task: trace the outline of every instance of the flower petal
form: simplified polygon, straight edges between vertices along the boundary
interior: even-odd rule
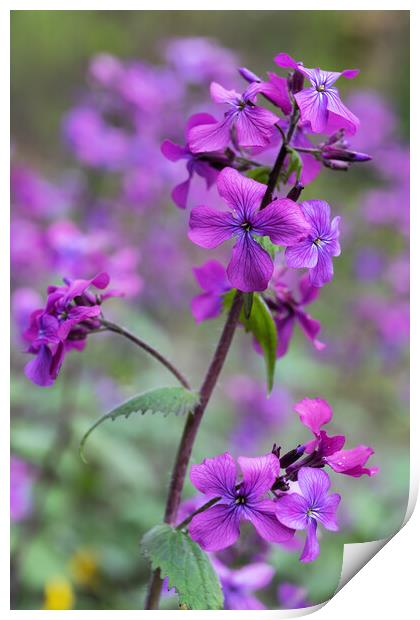
[[[231,580],[232,585],[245,589],[256,590],[263,588],[269,585],[275,573],[275,568],[263,562],[256,562],[247,565],[234,571],[232,571]]]
[[[306,529],[308,521],[307,512],[309,507],[306,498],[297,493],[288,493],[280,498],[275,504],[275,512],[277,517],[280,522],[289,527],[294,529],[301,530]]]
[[[311,284],[316,287],[321,287],[332,280],[334,273],[332,258],[328,250],[328,245],[320,245],[318,248],[318,260],[316,266],[310,270],[309,275]]]
[[[309,122],[314,133],[324,133],[326,130],[328,118],[327,101],[326,92],[319,92],[314,88],[307,88],[295,94],[295,98],[300,110],[302,122]]]
[[[259,207],[267,187],[263,184],[248,178],[244,176],[232,168],[226,167],[220,173],[217,179],[217,188],[220,195],[234,211],[240,214],[241,219],[251,221],[252,215]]]
[[[238,113],[236,117],[235,127],[237,135],[237,140],[239,145],[245,147],[262,147],[270,143],[270,138],[273,132],[274,125],[281,119],[268,110],[259,106],[247,106]]]
[[[352,449],[336,451],[336,452],[326,457],[325,460],[334,471],[355,477],[359,477],[364,474],[371,476],[378,472],[376,469],[371,469],[363,467],[372,454],[374,454],[374,450],[370,447],[362,444]]]
[[[198,113],[190,116],[187,122],[186,129],[186,137],[188,141],[188,135],[190,130],[194,127],[201,125],[215,124],[218,121],[213,116],[207,113]]]
[[[187,180],[175,186],[171,193],[171,196],[176,205],[180,208],[185,209],[187,205],[187,201],[190,188],[191,178],[191,174],[187,179]]]
[[[319,332],[321,327],[320,322],[314,319],[308,314],[300,310],[296,310],[296,317],[301,327],[303,332],[307,338],[311,341],[317,350],[321,350],[325,348],[325,344],[317,340],[316,337]]]
[[[278,66],[286,68],[292,68],[296,69],[300,68],[300,66],[289,54],[285,53],[279,53],[274,59],[274,61]]]
[[[310,224],[313,230],[313,234],[321,238],[327,237],[331,234],[330,215],[330,206],[327,202],[319,200],[309,200],[301,203],[301,208],[307,220]]]
[[[271,500],[265,500],[258,503],[259,504],[255,508],[246,510],[243,516],[252,523],[261,537],[268,542],[282,543],[291,539],[294,534],[294,529],[288,527],[281,523],[276,516],[276,512],[275,503]]]
[[[301,467],[298,472],[298,481],[300,489],[310,508],[315,509],[318,505],[322,503],[331,485],[329,477],[327,473],[321,469],[306,467]]]
[[[41,345],[36,357],[26,364],[24,371],[27,378],[35,384],[44,387],[48,387],[54,384],[54,379],[52,378],[50,370],[52,361],[52,354],[49,348],[45,345]]]
[[[318,249],[317,245],[313,243],[309,236],[308,238],[294,245],[288,246],[285,251],[286,265],[291,268],[314,268],[318,261]]]
[[[265,493],[269,491],[280,472],[279,459],[273,453],[269,453],[263,456],[254,458],[244,457],[239,457],[238,462],[243,474],[243,481],[242,485],[244,493],[248,496],[252,495],[258,498]]]
[[[207,458],[200,464],[191,466],[190,477],[192,484],[200,491],[208,495],[227,497],[235,497],[236,469],[236,465],[234,460],[230,454],[227,452],[212,458]]]
[[[277,330],[278,338],[276,355],[278,358],[282,357],[287,353],[292,335],[293,331],[295,316],[294,314],[290,314],[290,315],[284,318],[274,318]]]
[[[299,205],[290,199],[285,198],[273,201],[265,208],[257,213],[254,218],[253,225],[253,229],[255,233],[263,236],[268,235],[274,244],[289,246],[296,243],[310,232],[310,226],[306,220]]]
[[[331,531],[338,531],[339,527],[337,523],[337,518],[336,514],[338,506],[341,500],[341,495],[334,493],[324,498],[324,500],[317,510],[316,515],[317,520],[322,523],[325,528]]]
[[[226,291],[229,287],[225,268],[219,261],[213,260],[209,260],[200,267],[193,268],[194,275],[199,285],[204,291],[209,292],[220,293]]]
[[[312,431],[315,435],[319,434],[321,426],[325,425],[331,421],[334,412],[328,402],[319,398],[312,399],[306,398],[295,404],[294,409],[299,415],[301,423]]]
[[[235,104],[241,99],[241,95],[234,90],[228,90],[216,82],[212,82],[210,86],[210,93],[212,98],[214,102],[219,103]]]
[[[328,115],[328,120],[326,129],[327,133],[332,133],[340,129],[344,129],[349,135],[353,135],[358,131],[360,124],[359,120],[343,103],[340,98],[337,90],[334,88],[326,91]]]
[[[230,115],[226,115],[223,121],[213,124],[206,124],[193,127],[188,134],[188,142],[190,150],[194,153],[218,151],[227,147],[230,141],[230,129],[234,118]]]
[[[179,145],[175,143],[170,140],[165,140],[161,145],[161,151],[165,158],[170,161],[175,162],[183,158],[188,157],[188,149]]]
[[[203,206],[193,208],[191,212],[189,224],[190,228],[188,235],[191,240],[198,245],[205,248],[213,248],[219,245],[231,237],[237,224],[233,218],[231,213],[224,211],[220,211]]]
[[[222,311],[222,298],[220,294],[210,293],[204,293],[194,297],[191,301],[191,311],[193,316],[197,323],[199,323],[205,320],[214,318],[220,315]]]
[[[234,544],[238,538],[240,533],[240,520],[238,511],[222,504],[217,504],[207,510],[194,516],[189,526],[189,533],[192,539],[200,545],[205,551],[218,551]]]
[[[300,557],[300,562],[309,562],[314,561],[318,557],[320,550],[319,542],[318,541],[316,532],[317,528],[317,522],[314,518],[310,518],[308,523],[307,532],[307,536],[305,542],[304,548]]]
[[[248,234],[243,234],[238,239],[233,248],[231,259],[227,268],[227,275],[232,286],[243,292],[253,292],[266,290],[274,268],[272,259],[266,251]]]

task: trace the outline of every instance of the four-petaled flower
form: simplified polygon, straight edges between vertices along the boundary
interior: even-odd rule
[[[211,260],[193,270],[197,281],[204,292],[194,297],[191,302],[191,311],[197,323],[216,317],[222,312],[223,296],[231,287],[227,277],[225,268],[221,263],[215,260]]]
[[[311,562],[319,556],[319,543],[317,537],[317,526],[319,521],[327,530],[335,531],[339,529],[336,520],[336,513],[341,497],[336,493],[329,495],[330,479],[324,471],[308,467],[302,467],[298,473],[298,482],[300,493],[287,493],[276,502],[276,515],[282,525],[298,530],[308,530],[304,548],[300,558],[301,562]]]
[[[237,472],[235,462],[229,452],[206,460],[201,464],[191,466],[190,477],[193,485],[209,499],[219,497],[219,502],[207,510],[194,516],[189,527],[191,538],[207,551],[217,551],[233,545],[240,536],[240,520],[246,520],[252,523],[261,537],[267,541],[281,543],[290,539],[294,534],[293,530],[281,524],[275,517],[275,503],[266,497],[280,472],[279,460],[272,453],[256,458],[239,457],[238,460],[244,479],[237,485]]]
[[[212,81],[210,92],[213,100],[217,103],[229,104],[229,108],[223,120],[215,124],[203,124],[192,128],[189,132],[188,140],[190,149],[194,153],[217,151],[226,148],[232,139],[235,144],[244,147],[255,147],[267,145],[273,132],[275,124],[279,121],[279,117],[270,111],[254,104],[261,86],[257,83],[251,84],[242,95],[233,90],[227,90],[217,83]]]
[[[334,274],[332,257],[340,256],[341,250],[339,240],[339,227],[340,217],[336,215],[330,223],[330,205],[324,201],[316,200],[301,202],[301,209],[310,227],[310,232],[306,238],[286,249],[286,263],[288,267],[297,268],[309,268],[310,283],[316,287],[321,287],[332,279]]]
[[[218,175],[217,184],[218,190],[232,211],[221,211],[203,206],[193,208],[190,218],[189,238],[198,245],[205,248],[214,248],[232,237],[237,237],[231,259],[227,268],[227,276],[232,286],[244,292],[261,291],[266,289],[273,272],[273,261],[269,255],[254,238],[254,236],[268,236],[274,244],[289,246],[297,243],[309,233],[311,227],[305,218],[298,204],[287,198],[275,200],[262,210],[258,210],[267,186],[245,177],[232,168],[226,168]]]
[[[354,69],[350,69],[339,72],[326,71],[319,68],[307,69],[287,54],[281,53],[274,58],[275,62],[280,66],[297,70],[309,80],[311,86],[294,94],[301,116],[301,121],[309,123],[313,132],[318,133],[330,133],[342,129],[351,135],[355,134],[359,126],[359,120],[341,101],[337,88],[333,86],[340,76],[350,79],[356,77],[360,71]]]
[[[169,140],[165,140],[161,146],[162,154],[170,161],[175,162],[185,158],[187,165],[188,176],[187,180],[175,186],[171,194],[172,198],[177,206],[181,208],[186,208],[191,181],[194,173],[205,179],[208,189],[213,185],[217,178],[218,171],[207,162],[192,152],[188,146],[181,146]],[[188,119],[186,130],[186,137],[188,140],[188,135],[191,129],[196,126],[214,125],[218,121],[209,114],[201,113],[193,115]]]

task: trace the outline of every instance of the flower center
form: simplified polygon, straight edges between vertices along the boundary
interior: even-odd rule
[[[326,89],[325,84],[319,84],[316,88],[317,91],[320,92],[325,92]]]
[[[252,229],[252,224],[248,222],[245,222],[241,224],[241,227],[247,232],[251,231]]]
[[[235,504],[240,505],[244,505],[246,503],[246,499],[245,496],[241,495],[238,495],[235,500]]]
[[[315,245],[320,246],[321,244],[321,240],[320,238],[316,238],[313,242]]]

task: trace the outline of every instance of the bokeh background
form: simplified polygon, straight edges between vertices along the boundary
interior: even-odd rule
[[[333,430],[347,434],[349,446],[362,443],[375,447],[371,463],[381,468],[377,477],[356,479],[333,475],[333,488],[343,494],[340,534],[324,533],[317,562],[300,565],[297,551],[277,546],[265,551],[264,559],[276,569],[272,583],[257,595],[269,609],[288,605],[277,590],[286,581],[303,588],[303,598],[310,603],[322,602],[334,592],[340,576],[343,543],[379,539],[394,533],[404,518],[409,484],[408,431],[408,177],[409,13],[402,11],[159,12],[155,11],[13,11],[11,16],[12,204],[12,499],[12,604],[14,608],[142,609],[149,572],[138,546],[142,534],[161,519],[170,470],[183,423],[181,419],[137,417],[100,427],[87,446],[88,466],[81,462],[77,449],[82,434],[97,417],[131,395],[156,386],[174,384],[166,372],[113,333],[91,336],[86,351],[68,355],[56,384],[48,390],[31,385],[22,372],[28,357],[21,335],[31,310],[39,306],[49,283],[58,283],[63,276],[88,278],[104,268],[128,297],[107,302],[105,313],[164,351],[198,386],[221,329],[221,318],[196,326],[190,311],[190,299],[199,292],[191,268],[212,257],[186,240],[188,213],[177,210],[170,198],[171,188],[186,176],[184,168],[165,161],[158,146],[165,137],[182,141],[184,121],[192,111],[220,112],[209,102],[207,88],[213,78],[228,88],[241,85],[235,67],[246,66],[258,73],[275,70],[272,57],[283,50],[311,65],[334,70],[357,67],[362,71],[358,79],[338,84],[344,99],[363,123],[353,145],[375,157],[372,162],[344,173],[325,169],[305,191],[305,198],[325,198],[342,217],[342,256],[335,261],[336,276],[309,310],[322,324],[321,338],[328,347],[317,353],[297,330],[288,355],[278,361],[274,394],[269,402],[264,397],[264,368],[247,335],[238,332],[222,378],[206,414],[193,453],[193,463],[229,449],[235,454],[256,455],[269,450],[275,441],[288,449],[309,439],[291,405],[306,396],[326,398],[334,408]],[[129,67],[124,90],[117,95],[105,86],[107,65],[100,53],[109,53]],[[247,534],[231,565],[241,565],[258,552]],[[198,180],[188,203],[218,201],[214,192],[206,193]],[[176,609],[176,597],[165,596],[162,606]],[[194,495],[190,483],[185,484],[185,498]]]

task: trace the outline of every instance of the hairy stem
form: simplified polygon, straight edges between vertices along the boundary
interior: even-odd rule
[[[159,352],[148,344],[124,328],[116,324],[101,318],[101,324],[108,330],[123,336],[145,351],[153,357],[169,370],[182,386],[189,390],[190,388],[189,382],[177,368]]]
[[[174,524],[179,506],[186,473],[194,441],[203,416],[208,403],[218,379],[234,336],[243,302],[243,294],[237,291],[217,346],[209,367],[200,390],[200,401],[192,413],[188,415],[174,465],[167,500],[164,521],[170,524]],[[145,609],[154,609],[158,607],[162,583],[160,571],[156,570],[153,574],[146,600]]]

